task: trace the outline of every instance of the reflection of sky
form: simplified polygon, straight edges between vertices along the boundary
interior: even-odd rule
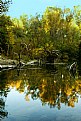
[[[25,95],[24,93],[20,93],[18,92],[14,89],[12,89],[10,93],[9,91],[6,102],[6,108],[8,112],[8,118],[6,118],[2,121],[62,121],[60,120],[65,121],[80,121],[81,117],[81,100],[79,97],[78,103],[74,104],[77,105],[73,108],[66,106],[68,105],[63,104],[61,105],[61,109],[59,110],[56,108],[51,108],[47,105],[42,106],[42,104],[40,100],[39,99],[35,100],[33,100],[31,99],[31,95],[29,95],[30,101],[26,101],[25,99]]]
[[[81,5],[81,0],[11,0],[14,2],[12,3],[14,4],[10,5],[9,13],[8,14],[13,17],[18,17],[24,13],[28,15],[28,16],[31,15],[35,15],[36,13],[40,13],[39,14],[43,13],[48,6],[53,6],[62,7],[60,8],[68,7],[72,9],[73,7],[74,6]]]

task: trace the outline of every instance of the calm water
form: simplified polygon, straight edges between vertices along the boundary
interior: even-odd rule
[[[78,73],[78,71],[77,70],[75,74],[70,73],[67,68],[67,65],[57,65],[53,66],[49,65],[41,67],[34,66],[32,65],[33,66],[29,66],[22,68],[24,69],[6,70],[0,72],[0,120],[3,121],[81,121],[81,78]]]

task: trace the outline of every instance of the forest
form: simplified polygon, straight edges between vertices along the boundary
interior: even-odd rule
[[[33,17],[33,15],[29,16],[26,14],[21,15],[19,18],[13,18],[7,14],[9,7],[13,4],[13,0],[0,0],[0,120],[6,118],[5,121],[11,121],[15,120],[22,121],[20,120],[27,121],[50,121],[48,120],[55,121],[73,121],[73,120],[77,121],[81,119],[81,110],[80,106],[81,102],[81,5],[75,6],[74,5],[73,9],[69,8],[62,8],[54,6],[48,6],[42,14],[36,13]],[[60,110],[58,113],[57,109]],[[71,108],[76,107],[73,109]]]
[[[31,16],[29,17],[25,14],[21,15],[20,18],[12,18],[5,13],[9,10],[9,5],[11,5],[11,1],[6,1],[0,0],[0,54],[10,58],[13,59],[22,59],[25,61],[36,59],[48,60],[46,59],[50,58],[51,61],[53,56],[55,59],[57,56],[56,52],[59,51],[60,54],[59,55],[60,60],[69,60],[74,59],[74,60],[78,58],[78,54],[80,54],[80,50],[81,32],[81,6],[73,6],[75,7],[71,10],[70,8],[66,8],[62,9],[57,7],[47,7],[43,14],[41,15],[37,13],[35,16]]]

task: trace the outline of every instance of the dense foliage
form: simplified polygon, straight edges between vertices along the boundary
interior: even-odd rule
[[[9,5],[12,1],[13,0],[0,0],[0,14],[2,14],[7,11],[8,11]]]
[[[23,15],[18,19],[16,18],[12,19],[4,14],[0,15],[0,53],[3,53],[8,56],[12,56],[16,58],[18,58],[18,55],[23,57],[20,58],[27,59],[34,59],[34,58],[38,59],[42,58],[43,59],[47,59],[47,57],[50,57],[54,54],[51,53],[55,50],[59,50],[61,54],[60,58],[62,59],[66,58],[65,59],[77,58],[77,54],[81,38],[81,10],[80,6],[75,6],[73,10],[71,10],[68,8],[67,8],[63,10],[61,8],[53,7],[47,7],[45,11],[42,16],[36,14],[36,16],[31,16],[29,19],[27,15]],[[49,56],[50,54],[51,56]]]

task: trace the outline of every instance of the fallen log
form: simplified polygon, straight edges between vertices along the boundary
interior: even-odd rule
[[[10,69],[11,67],[11,69],[16,67],[16,65],[0,65],[0,70],[5,69]]]
[[[39,62],[37,61],[39,60],[34,60],[27,62],[26,66],[27,65],[32,65]]]

